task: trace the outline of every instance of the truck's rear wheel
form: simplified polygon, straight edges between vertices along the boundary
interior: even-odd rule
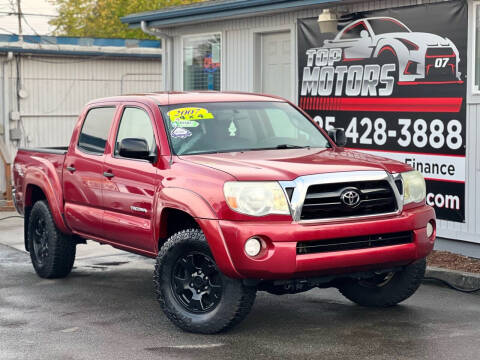
[[[372,278],[345,282],[339,286],[340,292],[351,301],[363,306],[376,307],[387,307],[395,305],[405,300],[414,294],[419,287],[425,274],[426,266],[426,261],[423,259],[405,267],[402,271],[387,273],[380,273]]]
[[[176,325],[185,331],[209,334],[220,332],[236,325],[246,317],[252,308],[256,294],[255,288],[245,286],[241,280],[232,279],[225,276],[218,270],[204,235],[200,229],[191,229],[181,231],[171,236],[161,249],[158,255],[154,275],[154,282],[158,301],[167,317]]]
[[[27,235],[28,247],[32,263],[35,270],[38,275],[43,278],[60,278],[65,277],[70,273],[74,263],[76,251],[76,244],[67,236],[62,233],[57,229],[48,205],[45,201],[39,201],[34,204],[29,218]]]

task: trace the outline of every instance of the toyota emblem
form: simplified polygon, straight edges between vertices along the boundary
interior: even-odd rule
[[[351,189],[343,192],[341,196],[341,201],[347,206],[352,208],[357,206],[360,202],[360,195],[358,191],[353,189]]]

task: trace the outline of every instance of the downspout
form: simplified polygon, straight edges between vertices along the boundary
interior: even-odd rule
[[[172,65],[170,59],[171,48],[172,42],[172,37],[166,33],[161,31],[149,28],[145,21],[141,21],[140,25],[143,32],[147,34],[161,39],[162,43],[162,61],[163,73],[164,91],[171,91],[173,86],[172,79],[166,75],[171,74],[173,79],[173,70]]]
[[[8,95],[8,83],[6,67],[9,62],[13,60],[13,53],[8,51],[6,59],[2,60],[2,90],[3,94],[2,98],[3,112],[3,122],[4,138],[6,146],[9,147],[10,145],[10,133],[9,118]]]
[[[10,122],[8,101],[9,103],[8,94],[8,81],[6,68],[8,63],[13,60],[13,53],[8,51],[6,58],[2,62],[2,87],[3,125],[3,139],[0,135],[0,155],[1,163],[3,163],[4,169],[6,197],[7,202],[12,200],[12,190],[11,167],[11,163],[12,161],[10,153]]]

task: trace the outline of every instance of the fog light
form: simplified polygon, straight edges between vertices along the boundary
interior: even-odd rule
[[[428,222],[426,229],[427,237],[430,238],[433,234],[434,230],[434,226],[433,226],[432,222]]]
[[[260,253],[262,246],[261,240],[255,237],[252,237],[246,241],[245,246],[244,245],[245,252],[248,256],[253,257],[257,256]]]

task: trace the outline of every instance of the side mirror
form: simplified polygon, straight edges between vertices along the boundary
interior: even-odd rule
[[[370,35],[367,30],[362,30],[360,33],[360,37],[363,38],[369,38],[370,36]]]
[[[335,128],[328,130],[328,134],[331,139],[333,140],[336,145],[340,147],[344,147],[347,143],[347,140],[344,129],[340,128]]]
[[[119,155],[126,158],[146,160],[151,160],[150,152],[147,141],[145,139],[137,138],[125,138],[120,142],[119,149]]]

